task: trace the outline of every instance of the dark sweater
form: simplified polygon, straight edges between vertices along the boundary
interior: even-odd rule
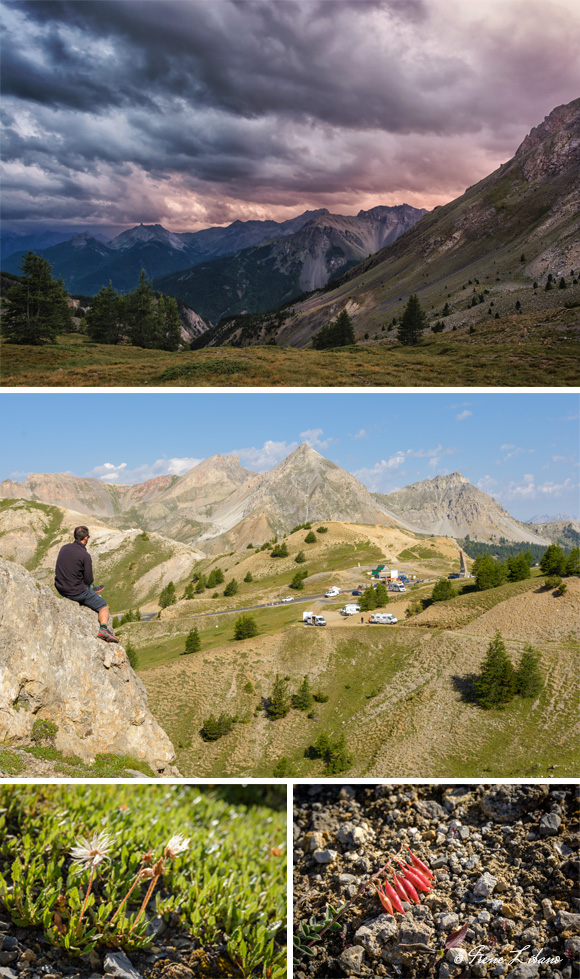
[[[65,545],[60,549],[57,560],[55,572],[55,587],[60,594],[67,596],[74,596],[80,594],[93,583],[92,559],[85,546],[77,541]]]

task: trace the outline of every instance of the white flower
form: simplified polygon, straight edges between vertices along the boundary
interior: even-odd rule
[[[102,862],[107,859],[113,844],[111,837],[104,832],[93,835],[90,839],[80,838],[76,841],[77,845],[71,849],[70,854],[78,865],[85,865],[94,869]]]
[[[167,857],[175,858],[182,852],[188,849],[190,840],[189,838],[184,838],[180,833],[171,838],[165,848],[164,855]]]

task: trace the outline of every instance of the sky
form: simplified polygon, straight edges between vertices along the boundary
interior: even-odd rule
[[[428,208],[448,202],[511,157],[527,133],[555,107],[580,96],[580,6],[575,0],[218,0],[2,0],[3,229],[27,232],[42,228],[116,231],[140,223],[159,223],[176,232],[251,219],[286,219],[316,206],[347,215],[377,205],[409,204]]]
[[[245,469],[268,471],[304,442],[355,476],[372,491],[388,493],[419,480],[458,471],[497,500],[514,516],[523,521],[537,515],[579,515],[580,470],[579,465],[580,399],[577,394],[544,392],[467,394],[423,393],[212,393],[113,393],[67,392],[57,393],[0,392],[0,412],[8,396],[13,424],[4,427],[1,477],[23,481],[30,472],[68,472],[116,483],[137,483],[164,474],[182,474],[212,454],[237,455]]]

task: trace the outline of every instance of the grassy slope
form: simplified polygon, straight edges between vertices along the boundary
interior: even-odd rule
[[[138,386],[237,386],[420,386],[467,385],[576,385],[578,376],[580,309],[563,309],[512,316],[479,324],[474,335],[465,330],[441,335],[427,335],[420,346],[407,348],[381,340],[332,351],[301,350],[274,346],[212,349],[171,353],[124,346],[93,345],[79,335],[63,335],[57,344],[34,347],[3,344],[1,381],[4,386]]]
[[[399,627],[371,628],[341,622],[318,631],[301,625],[301,607],[268,608],[255,612],[260,636],[242,643],[233,641],[233,616],[204,619],[180,618],[155,623],[152,631],[145,622],[126,627],[140,650],[143,674],[153,711],[176,745],[180,770],[188,776],[269,776],[281,755],[290,758],[299,777],[317,777],[323,774],[322,762],[304,759],[304,751],[321,732],[345,733],[355,759],[350,776],[462,776],[546,774],[549,765],[558,764],[558,775],[574,772],[577,709],[580,703],[573,665],[577,654],[577,636],[547,633],[533,644],[542,650],[547,683],[538,704],[515,700],[505,712],[483,712],[462,694],[468,678],[477,672],[495,627],[488,617],[517,602],[516,622],[526,614],[526,602],[538,592],[537,578],[481,593],[464,594],[447,603],[440,603],[406,622],[398,606]],[[257,706],[270,696],[275,673],[287,676],[293,693],[307,673],[313,687],[329,695],[328,703],[315,705],[312,719],[293,709],[287,717],[272,723]],[[206,716],[224,711],[237,716],[239,722],[228,736],[206,745],[198,734]],[[185,636],[194,623],[201,630],[201,653],[182,657]],[[516,663],[525,643],[516,636],[508,640],[508,649]],[[431,586],[423,585],[396,603],[416,595],[427,596]],[[553,605],[556,623],[563,606]]]

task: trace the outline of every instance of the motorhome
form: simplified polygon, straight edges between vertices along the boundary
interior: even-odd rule
[[[392,592],[397,592],[402,593],[406,592],[406,588],[404,584],[398,581],[395,581],[390,583],[388,590]]]
[[[389,613],[375,613],[377,612],[371,614],[369,621],[372,624],[396,624],[398,620],[393,614]]]
[[[347,604],[340,610],[340,614],[348,616],[360,613],[361,611],[360,605],[352,604]]]

